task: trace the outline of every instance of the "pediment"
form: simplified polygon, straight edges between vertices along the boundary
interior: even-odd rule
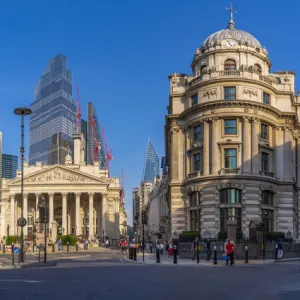
[[[65,185],[65,184],[72,185],[86,185],[91,184],[104,185],[106,186],[110,183],[104,179],[106,178],[98,178],[92,175],[84,173],[80,171],[61,166],[51,166],[51,167],[43,169],[37,172],[28,175],[24,177],[24,185],[60,185],[58,184]],[[19,178],[7,184],[10,186],[19,186],[21,183],[21,179]]]

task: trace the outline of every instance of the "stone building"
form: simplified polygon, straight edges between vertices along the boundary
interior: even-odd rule
[[[37,207],[39,195],[44,194],[49,210],[49,233],[48,235],[51,240],[55,240],[58,235],[69,235],[89,237],[90,240],[94,240],[98,237],[102,238],[107,236],[111,240],[119,239],[119,222],[120,192],[121,190],[118,178],[109,178],[107,169],[99,169],[98,161],[92,165],[86,165],[84,158],[84,143],[82,134],[74,133],[74,163],[71,156],[67,155],[65,161],[65,165],[42,165],[41,162],[29,167],[28,163],[24,163],[24,216],[27,220],[27,226],[24,227],[24,233],[26,237],[32,236],[35,223],[37,230],[37,235],[42,232],[41,226],[38,226],[39,214]],[[19,234],[19,229],[16,224],[21,212],[21,175],[18,171],[17,178],[10,180],[3,180],[2,191],[0,232],[2,237],[8,235],[15,235]]]
[[[202,235],[214,236],[227,230],[226,221],[232,219],[237,221],[238,228],[247,238],[252,222],[265,221],[267,231],[291,233],[296,240],[299,235],[299,198],[300,178],[299,173],[300,151],[300,131],[299,116],[300,96],[294,93],[295,73],[291,71],[271,72],[271,63],[267,51],[256,38],[249,33],[235,28],[231,12],[228,27],[209,36],[196,51],[191,65],[192,75],[174,73],[170,75],[170,98],[165,128],[166,150],[166,161],[169,169],[172,228],[172,233],[187,230],[200,231]]]

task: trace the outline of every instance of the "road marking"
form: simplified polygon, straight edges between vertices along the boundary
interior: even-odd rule
[[[19,279],[0,279],[0,282],[17,282],[32,283],[40,283],[45,281],[32,280],[20,279]]]

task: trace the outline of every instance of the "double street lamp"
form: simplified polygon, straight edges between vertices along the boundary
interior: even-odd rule
[[[21,145],[20,149],[21,163],[21,217],[18,219],[17,224],[21,227],[20,240],[20,244],[19,260],[20,264],[24,262],[24,257],[23,253],[24,249],[24,233],[23,229],[26,225],[27,224],[27,220],[23,217],[24,201],[24,151],[25,153],[24,146],[24,118],[26,115],[30,115],[32,111],[28,108],[24,107],[19,107],[21,108],[16,108],[14,111],[15,114],[21,116]]]

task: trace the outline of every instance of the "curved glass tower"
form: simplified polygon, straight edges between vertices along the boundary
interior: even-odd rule
[[[150,140],[148,140],[147,152],[146,157],[143,174],[143,181],[148,181],[154,183],[154,179],[157,175],[159,178],[160,173],[159,166],[159,158]]]

